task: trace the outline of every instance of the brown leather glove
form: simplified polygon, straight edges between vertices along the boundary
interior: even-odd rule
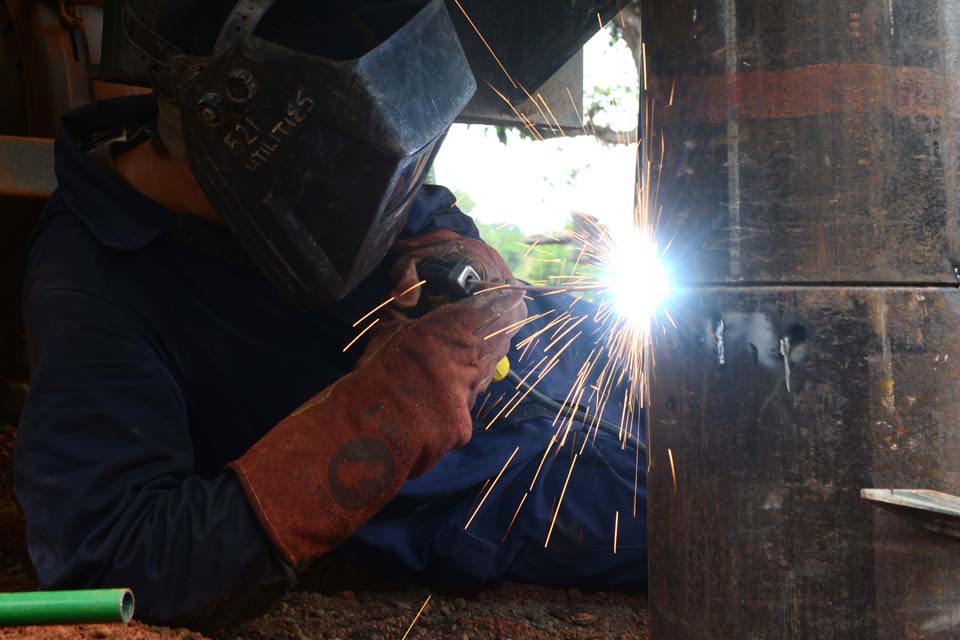
[[[391,252],[393,261],[390,272],[395,285],[392,294],[396,299],[394,306],[403,309],[412,309],[418,304],[421,289],[415,289],[400,298],[400,294],[408,290],[419,282],[416,265],[419,259],[429,257],[455,262],[469,262],[479,274],[482,280],[496,282],[507,282],[513,280],[513,276],[508,266],[498,252],[481,240],[463,237],[452,231],[437,231],[410,239],[397,242]]]
[[[521,292],[498,291],[476,296],[438,309],[417,320],[403,320],[387,323],[375,336],[354,371],[330,386],[280,423],[229,467],[236,473],[259,520],[285,560],[296,568],[303,568],[345,540],[396,494],[403,482],[428,470],[447,452],[470,441],[472,430],[470,411],[479,393],[489,384],[497,363],[506,353],[516,328],[486,340],[487,336],[521,321],[527,315]]]

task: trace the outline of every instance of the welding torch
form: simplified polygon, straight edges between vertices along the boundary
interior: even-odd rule
[[[474,267],[467,262],[453,262],[432,258],[423,258],[417,264],[417,271],[420,278],[426,281],[424,285],[420,304],[421,312],[467,298],[487,288],[495,289],[504,287],[495,283],[484,282]],[[515,372],[511,370],[511,363],[505,356],[497,365],[493,378],[494,382],[508,381],[522,391],[532,400],[541,406],[552,411],[572,411],[575,418],[585,425],[593,422],[598,428],[619,439],[623,437],[621,426],[600,418],[590,417],[588,410],[578,405],[563,405],[537,390],[525,381]],[[647,451],[646,445],[633,436],[627,435],[626,439],[627,443],[643,451]],[[504,288],[534,291],[542,288],[519,285]]]
[[[417,264],[417,273],[426,283],[423,288],[421,305],[425,305],[429,308],[434,308],[470,297],[482,288],[483,282],[475,268],[467,262],[451,262],[433,258],[423,258]],[[496,382],[504,381],[510,373],[510,360],[505,356],[496,366],[492,380]]]

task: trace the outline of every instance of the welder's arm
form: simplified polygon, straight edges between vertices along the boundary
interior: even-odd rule
[[[26,318],[33,367],[31,391],[17,434],[15,465],[17,496],[26,514],[29,550],[43,588],[132,587],[137,600],[137,617],[144,621],[205,627],[252,616],[292,586],[294,574],[275,551],[258,522],[237,479],[229,471],[209,480],[193,474],[193,451],[184,401],[175,377],[155,351],[136,319],[109,303],[87,294],[57,290],[37,294],[28,301]]]
[[[457,199],[449,189],[438,185],[423,185],[417,194],[411,206],[401,240],[424,235],[438,231],[451,231],[462,237],[479,238],[479,232],[472,218],[458,209],[456,205]]]
[[[509,349],[512,328],[527,314],[520,291],[487,293],[443,307],[417,320],[400,320],[386,324],[370,343],[354,371],[340,379],[279,424],[231,466],[241,480],[259,519],[286,561],[302,569],[346,539],[393,498],[406,480],[423,474],[451,449],[467,444],[472,436],[471,410],[478,394],[489,385],[496,365]]]

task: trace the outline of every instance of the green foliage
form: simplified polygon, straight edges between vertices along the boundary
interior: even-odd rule
[[[514,225],[489,225],[477,222],[481,236],[485,242],[498,251],[515,275],[521,268],[526,250],[524,243],[525,235]]]
[[[635,101],[639,92],[637,87],[622,85],[603,87],[594,87],[586,96],[586,111],[592,118],[610,111],[621,108],[625,104]]]
[[[468,214],[476,207],[476,203],[468,194],[463,191],[458,189],[454,189],[453,193],[456,198],[456,207],[463,212]]]
[[[568,245],[539,243],[534,246],[527,243],[524,235],[515,225],[489,225],[478,223],[482,238],[499,252],[518,279],[537,285],[555,285],[564,281],[556,276],[571,274],[573,265],[571,259],[572,251]]]
[[[556,285],[565,283],[556,276],[569,274],[573,266],[570,262],[571,251],[569,246],[564,244],[541,244],[531,248],[525,257],[520,270],[520,279],[538,285]]]

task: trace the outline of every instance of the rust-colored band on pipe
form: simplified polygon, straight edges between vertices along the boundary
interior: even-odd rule
[[[945,103],[943,69],[916,67],[896,67],[873,64],[848,64],[830,63],[781,70],[741,72],[732,75],[682,76],[676,80],[673,107],[659,110],[658,124],[667,124],[676,116],[685,122],[726,123],[731,109],[736,107],[738,120],[776,120],[801,118],[826,114],[863,113],[882,109],[900,117],[924,116],[928,117],[943,116]],[[658,105],[666,105],[674,88],[673,81],[663,79],[654,87]]]

